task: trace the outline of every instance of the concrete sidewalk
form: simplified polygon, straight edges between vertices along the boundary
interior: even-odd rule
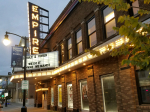
[[[21,110],[22,104],[14,103],[9,103],[11,104],[6,107],[5,106],[4,104],[3,107],[0,112],[21,112]],[[37,108],[32,105],[26,105],[27,109],[27,112],[54,112],[52,111],[40,108]]]

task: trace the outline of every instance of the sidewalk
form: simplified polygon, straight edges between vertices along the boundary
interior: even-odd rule
[[[11,103],[9,106],[8,104],[6,108],[4,104],[3,107],[0,112],[21,112],[21,110],[22,104],[15,103]],[[53,112],[49,110],[47,110],[40,108],[33,107],[33,105],[27,105],[27,112]]]

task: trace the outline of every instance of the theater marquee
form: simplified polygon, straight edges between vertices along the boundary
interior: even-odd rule
[[[27,56],[26,59],[27,57],[26,68],[28,70],[34,70],[38,69],[53,68],[58,67],[58,51],[55,51],[51,52],[43,53]],[[22,71],[25,69],[21,68],[15,68],[15,71]],[[24,66],[24,58],[23,60],[23,68]]]
[[[28,3],[28,17],[29,33],[29,42],[30,50],[30,54],[39,54],[39,47],[41,36],[40,38],[41,34],[42,33],[46,33],[47,35],[49,27],[49,12],[46,10],[36,5],[29,2]],[[43,25],[46,25],[48,28],[46,29],[48,30],[44,32],[43,29]],[[45,23],[42,21],[40,21],[44,19],[42,18],[47,18],[48,23],[47,21],[47,23]],[[42,11],[46,11],[48,14],[48,16],[43,15],[42,12]]]

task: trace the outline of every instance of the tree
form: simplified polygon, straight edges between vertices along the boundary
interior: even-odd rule
[[[145,23],[139,22],[139,17],[135,17],[130,15],[123,15],[118,18],[118,22],[123,24],[119,27],[114,27],[113,29],[117,31],[119,34],[120,35],[128,38],[129,40],[129,42],[125,44],[122,44],[121,47],[118,48],[114,48],[110,53],[111,56],[117,56],[124,55],[128,55],[128,59],[126,59],[122,60],[122,64],[124,64],[136,66],[140,67],[140,69],[150,69],[150,25]],[[128,2],[125,2],[125,0],[81,0],[85,2],[86,1],[90,2],[91,1],[98,4],[102,4],[106,5],[115,10],[120,11],[127,11],[132,8],[139,8],[138,14],[141,16],[148,14],[150,14],[150,10],[140,7],[131,6],[130,3],[136,1],[134,0],[128,0]],[[86,52],[89,52],[93,55],[103,55],[98,51],[92,50],[88,50],[87,48]],[[148,5],[150,4],[150,0],[143,0],[143,3]],[[108,53],[111,48],[111,46],[107,47],[109,48]],[[80,2],[82,1],[80,0],[79,0]]]

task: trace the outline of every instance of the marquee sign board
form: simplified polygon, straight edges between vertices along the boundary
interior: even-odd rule
[[[58,51],[52,51],[54,52],[42,53],[34,55],[27,56],[26,59],[27,57],[26,65],[26,69],[29,70],[40,69],[49,68],[53,68],[58,67]],[[13,70],[17,71],[21,71],[24,69],[20,68],[17,68],[16,70],[16,68]],[[23,68],[24,66],[24,58],[23,60]]]
[[[29,24],[28,22],[29,28],[29,42],[30,50],[30,54],[39,54],[39,48],[40,40],[41,36],[40,38],[41,33],[45,33],[48,34],[49,26],[49,14],[48,16],[42,15],[42,11],[47,11],[45,12],[49,13],[48,11],[32,3],[28,2],[28,20]],[[47,18],[48,19],[48,23],[44,23],[41,21],[43,18]],[[43,31],[43,25],[46,25],[48,28],[46,32]]]

